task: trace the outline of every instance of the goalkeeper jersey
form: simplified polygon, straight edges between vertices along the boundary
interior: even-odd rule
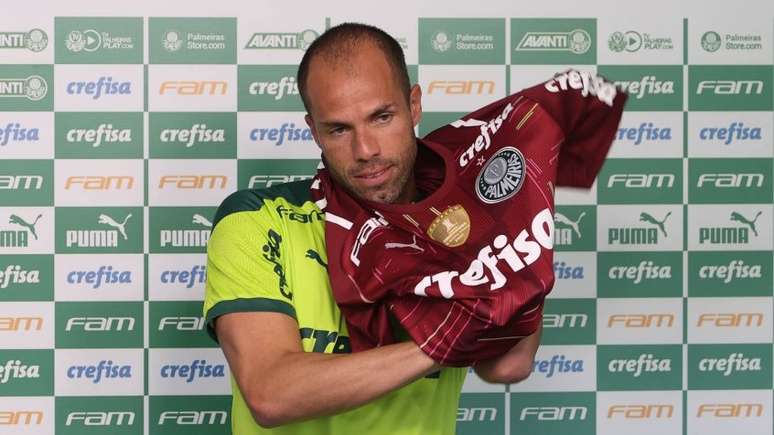
[[[353,351],[361,350],[394,342],[389,320],[392,314],[426,353],[441,364],[462,366],[503,354],[520,339],[534,332],[541,322],[543,300],[553,285],[554,185],[591,187],[613,140],[627,96],[599,77],[571,70],[552,79],[495,102],[434,131],[419,141],[415,173],[417,188],[430,196],[411,204],[382,204],[354,197],[333,182],[327,169],[319,169],[312,193],[326,213],[326,238],[333,292],[348,322]]]
[[[212,234],[207,246],[207,278],[204,306],[208,332],[215,340],[214,323],[219,316],[229,313],[250,311],[283,313],[298,321],[299,335],[305,352],[343,353],[351,351],[346,325],[331,293],[327,270],[323,214],[310,199],[310,180],[276,186],[262,190],[244,190],[234,193],[223,202],[216,213]],[[240,435],[342,435],[367,433],[381,435],[454,435],[457,406],[465,373],[465,369],[447,368],[435,374],[418,380],[375,401],[346,413],[268,429],[258,426],[253,419],[236,383],[231,379],[233,396],[232,413],[232,433]],[[303,377],[295,382],[306,382]],[[307,373],[311,379],[316,373]]]

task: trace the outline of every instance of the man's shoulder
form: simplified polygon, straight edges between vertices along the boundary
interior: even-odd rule
[[[225,217],[238,212],[255,211],[260,211],[264,205],[273,201],[283,200],[290,205],[301,206],[308,201],[312,200],[310,189],[312,179],[284,183],[260,189],[241,189],[231,194],[222,201],[215,214],[213,221],[213,228]]]

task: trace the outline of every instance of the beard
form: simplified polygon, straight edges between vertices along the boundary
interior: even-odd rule
[[[326,161],[325,164],[334,182],[346,189],[350,194],[357,198],[368,200],[373,202],[391,204],[396,202],[404,196],[411,185],[410,181],[413,181],[413,171],[417,153],[417,145],[408,147],[407,152],[398,158],[386,158],[378,157],[365,162],[359,162],[354,166],[342,170],[331,165]],[[389,168],[394,171],[394,175],[383,183],[375,186],[363,186],[356,182],[355,175],[377,168]]]

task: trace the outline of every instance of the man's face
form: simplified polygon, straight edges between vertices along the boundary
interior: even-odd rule
[[[414,128],[421,118],[421,92],[418,86],[411,88],[410,102],[407,102],[395,73],[380,49],[370,43],[363,43],[354,50],[355,54],[349,58],[331,61],[317,56],[310,64],[306,87],[310,113],[305,118],[326,160],[326,165],[334,180],[356,196],[376,202],[387,203],[412,201],[414,193],[413,167],[417,150]]]

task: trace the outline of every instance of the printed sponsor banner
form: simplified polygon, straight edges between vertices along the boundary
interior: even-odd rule
[[[143,402],[142,397],[131,397],[56,397],[56,434],[72,435],[91,434],[95,435],[107,433],[125,435],[139,435],[143,433]]]
[[[688,157],[728,157],[729,153],[735,156],[770,158],[774,153],[774,121],[768,112],[736,112],[725,111],[721,112],[692,112],[688,113],[687,129],[688,133]]]
[[[54,425],[55,403],[54,397],[0,397],[0,414],[2,418],[3,431],[4,435],[45,435],[53,433],[55,429]]]
[[[551,299],[547,300],[544,306],[541,337],[541,343],[549,345],[592,345],[596,343],[597,302],[593,299]]]
[[[237,25],[236,18],[222,18],[208,17],[184,18],[150,17],[148,21],[149,31],[149,49],[150,63],[157,64],[236,64],[236,53],[237,49],[236,32]]]
[[[764,435],[772,433],[772,396],[769,391],[740,389],[738,390],[688,391],[687,396],[686,425],[689,431],[699,433],[711,435],[719,435],[731,433],[743,433],[753,435]]]
[[[53,65],[16,65],[2,64],[0,68],[0,111],[12,111],[16,112],[35,111],[52,111],[54,106],[54,83],[53,79],[54,69]]]
[[[772,252],[768,251],[734,252],[688,252],[688,296],[772,296]]]
[[[595,392],[568,392],[558,393],[552,392],[550,393],[522,393],[511,395],[510,400],[510,415],[511,427],[526,433],[570,433],[582,435],[590,435],[595,434],[596,411]]]
[[[426,65],[433,64],[459,65],[478,64],[496,64],[501,65],[505,63],[505,20],[497,18],[419,18],[419,62]]]
[[[214,433],[231,435],[231,396],[201,396],[188,398],[179,396],[151,396],[149,402],[149,413],[148,420],[152,433],[162,435],[173,435],[183,433],[191,435],[206,435]]]
[[[573,298],[593,298],[597,296],[597,261],[596,254],[592,252],[574,252],[560,251],[554,253],[554,262],[553,267],[555,279],[554,287],[548,297],[552,299]]]
[[[49,160],[5,160],[0,162],[0,203],[4,206],[46,206],[53,204],[53,162]]]
[[[457,410],[456,421],[456,434],[461,435],[473,435],[482,433],[495,434],[504,433],[506,416],[504,395],[495,393],[465,393],[461,395]]]
[[[54,301],[54,255],[0,255],[0,301]]]
[[[688,371],[688,388],[692,390],[737,389],[772,389],[772,347],[770,343],[762,344],[689,344],[687,361]]]
[[[148,363],[148,378],[149,394],[154,395],[177,395],[181,396],[192,395],[231,394],[229,369],[222,351],[218,349],[150,349]]]
[[[57,348],[55,352],[56,366],[56,396],[111,396],[115,395],[130,396],[142,395],[144,375],[143,349],[61,349]]]
[[[108,256],[93,254],[69,254],[55,256],[55,264],[56,300],[64,302],[89,301],[143,301],[143,290],[144,272],[142,255],[136,254],[112,254]]]
[[[597,355],[596,346],[576,345],[543,345],[538,348],[534,361],[531,375],[525,380],[517,384],[510,384],[511,392],[585,391],[594,391],[597,386]]]
[[[143,108],[143,95],[144,81],[142,65],[54,65],[54,71],[56,75],[56,86],[51,85],[51,90],[55,95],[55,103],[54,107],[57,112],[86,112],[90,111],[121,112],[141,112]]]
[[[772,341],[772,302],[771,298],[756,297],[758,298],[694,298],[687,301],[688,316],[686,320],[688,333],[688,342],[693,343],[763,343]]]
[[[41,349],[54,347],[54,304],[50,302],[3,302],[0,306],[0,332],[4,340],[0,343],[0,349]]]
[[[55,126],[56,159],[94,159],[139,159],[143,157],[143,114],[138,112],[115,113],[87,112],[60,112],[55,114]]]
[[[126,18],[116,17],[99,17],[89,18],[55,17],[55,63],[60,64],[143,64],[143,19],[139,17]]]
[[[595,19],[543,18],[512,18],[510,22],[511,36],[511,64],[597,64],[597,24]]]
[[[0,112],[0,157],[10,159],[51,159],[54,155],[54,114],[43,112]]]
[[[149,111],[156,112],[235,112],[237,107],[237,65],[203,65],[194,67],[179,65],[166,65],[150,64],[148,68],[148,91],[147,106]]]
[[[682,424],[683,408],[682,393],[678,391],[638,391],[636,392],[598,392],[596,397],[597,421],[597,434],[606,435],[630,434],[635,435],[649,435],[655,433],[682,433]]]
[[[689,75],[688,94],[689,110],[694,111],[771,111],[773,107],[772,97],[773,75],[772,65],[749,66],[745,65],[713,66],[697,65],[689,65],[688,70]]]
[[[635,344],[680,344],[683,340],[683,303],[682,298],[650,298],[646,299],[628,298],[626,299],[599,299],[597,306],[597,319],[596,342],[600,344],[614,344],[618,345]]]

